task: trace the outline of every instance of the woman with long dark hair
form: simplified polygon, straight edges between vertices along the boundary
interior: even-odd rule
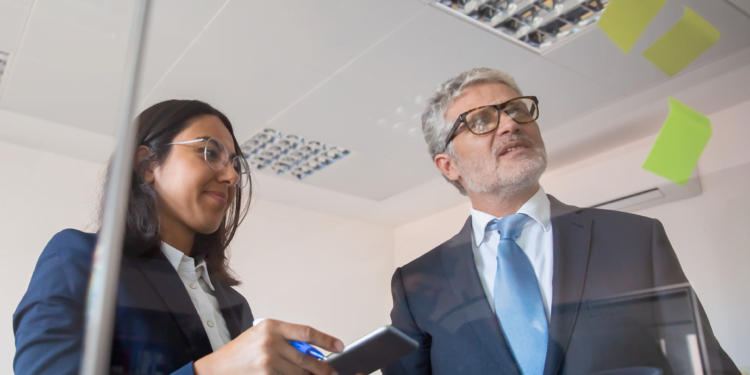
[[[344,348],[340,341],[309,327],[266,319],[253,328],[253,316],[246,299],[231,287],[240,284],[228,266],[227,248],[248,209],[251,192],[250,174],[228,118],[210,105],[199,101],[171,100],[156,104],[137,116],[138,146],[135,157],[127,213],[125,238],[118,290],[110,373],[135,374],[332,374],[330,365],[299,352],[289,344],[290,340],[306,341],[330,351],[339,352]],[[81,360],[86,295],[97,234],[68,229],[55,234],[41,254],[27,291],[14,314],[13,325],[16,341],[15,374],[76,374]]]

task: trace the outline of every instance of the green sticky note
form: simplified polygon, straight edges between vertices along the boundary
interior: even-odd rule
[[[670,112],[642,168],[682,185],[686,183],[695,168],[700,157],[712,134],[710,119],[672,98],[669,98]]]
[[[685,7],[683,16],[678,22],[647,49],[642,55],[669,76],[673,76],[689,65],[699,56],[718,41],[720,37],[720,32],[708,22],[690,8]]]
[[[624,53],[628,53],[643,32],[666,2],[666,0],[610,0],[607,5],[597,24],[604,32]]]

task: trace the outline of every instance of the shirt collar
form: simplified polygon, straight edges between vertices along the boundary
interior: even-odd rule
[[[183,260],[192,264],[195,264],[195,260],[172,246],[162,241],[161,244],[161,250],[175,270],[179,273],[179,269],[180,265]],[[212,291],[216,291],[212,284],[209,277],[206,264],[204,259],[199,258],[198,263],[195,267],[196,275],[204,280],[204,281]]]
[[[199,259],[199,263],[196,267],[196,272],[199,278],[203,278],[204,281],[207,285],[212,291],[216,291],[212,284],[209,277],[207,269],[207,266],[204,259]]]
[[[539,190],[516,212],[528,215],[542,226],[545,232],[551,229],[551,225],[550,202],[543,188],[540,186]],[[485,239],[485,230],[489,222],[498,218],[484,212],[476,210],[472,206],[470,209],[475,243],[478,247]]]

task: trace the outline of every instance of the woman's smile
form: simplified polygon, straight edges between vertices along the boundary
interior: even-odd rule
[[[218,202],[221,203],[222,206],[226,206],[228,198],[228,197],[227,193],[214,191],[205,191],[204,193]]]

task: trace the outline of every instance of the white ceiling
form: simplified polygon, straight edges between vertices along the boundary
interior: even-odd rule
[[[743,12],[746,14],[750,14],[750,0],[729,0],[731,4],[732,4],[737,7],[738,11]]]
[[[320,0],[316,1],[152,0],[139,96],[140,109],[167,98],[192,98],[207,101],[225,112],[234,124],[240,142],[266,126],[353,150],[350,156],[300,182],[256,172],[256,197],[395,226],[455,205],[463,200],[437,173],[429,159],[418,123],[425,100],[438,84],[466,69],[488,65],[512,73],[525,93],[540,97],[541,121],[552,169],[656,132],[667,110],[664,98],[671,95],[708,114],[750,99],[750,37],[750,17],[741,11],[746,1],[669,0],[627,56],[595,27],[540,55],[450,14],[422,0]],[[82,131],[97,140],[114,134],[132,3],[128,1],[62,0],[0,0],[0,51],[12,52],[14,60],[0,95],[0,129],[0,139],[32,145],[51,124],[76,131],[55,131],[54,142],[83,143]],[[681,17],[684,5],[694,9],[722,32],[720,41],[677,76],[669,78],[641,56],[642,52]],[[100,146],[88,154],[77,150],[75,156],[103,162]]]

